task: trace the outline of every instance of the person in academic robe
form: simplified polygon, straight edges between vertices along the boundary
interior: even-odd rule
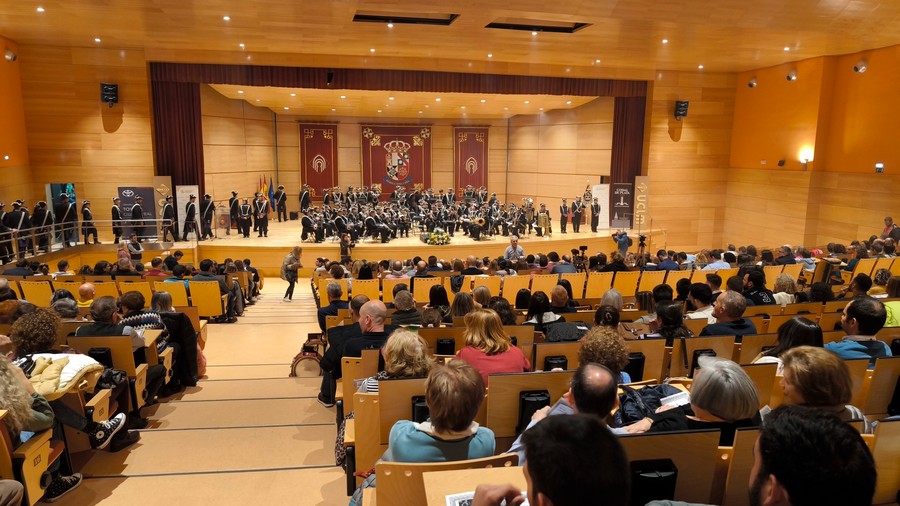
[[[560,225],[561,233],[565,234],[567,233],[566,228],[567,228],[569,208],[566,199],[562,199],[562,203],[559,208],[560,212]]]
[[[73,247],[72,241],[77,239],[77,212],[74,202],[70,202],[69,194],[63,193],[59,195],[60,202],[55,206],[54,213],[58,221],[61,225],[61,230],[64,247]]]
[[[143,197],[139,195],[135,199],[135,203],[131,210],[131,219],[133,228],[133,232],[137,237],[139,243],[144,239],[146,231],[144,224],[143,207],[142,209]]]
[[[201,202],[199,208],[202,221],[201,240],[208,238],[213,238],[213,222],[215,207],[211,195],[205,193],[203,202]]]
[[[594,197],[591,206],[591,232],[597,232],[599,221],[599,217],[601,208],[597,197]]]
[[[50,246],[52,242],[51,234],[54,221],[46,201],[39,201],[36,205],[32,217],[32,223],[36,230],[36,235],[37,247],[46,252],[50,252]]]
[[[231,192],[232,196],[229,200],[229,212],[231,224],[232,224],[238,229],[238,233],[241,233],[240,225],[238,220],[240,204],[238,197],[237,198],[238,192],[236,191]],[[231,226],[226,228],[226,235],[230,235]]]
[[[89,236],[93,234],[93,244],[100,244],[97,235],[97,229],[93,221],[93,216],[90,208],[91,204],[89,200],[84,200],[81,208],[82,218],[82,233],[85,245],[89,245]]]
[[[119,244],[124,231],[124,220],[120,205],[120,197],[113,197],[113,204],[111,210],[112,224],[112,228],[114,235],[114,243]]]
[[[182,240],[187,241],[188,240],[187,236],[189,232],[194,232],[195,236],[199,241],[200,237],[200,233],[197,224],[197,214],[196,195],[190,194],[188,202],[185,207],[185,220],[183,229]]]

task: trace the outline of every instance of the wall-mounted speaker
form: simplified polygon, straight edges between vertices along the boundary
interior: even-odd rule
[[[674,116],[676,120],[681,120],[681,118],[686,117],[688,114],[689,101],[676,101],[675,104]]]
[[[118,103],[119,99],[118,90],[118,85],[114,83],[101,83],[101,102],[109,104],[110,109],[111,108]]]

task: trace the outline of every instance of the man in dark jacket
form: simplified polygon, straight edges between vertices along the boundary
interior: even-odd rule
[[[752,321],[742,318],[743,313],[746,308],[746,299],[742,294],[731,290],[727,290],[719,295],[715,302],[712,314],[716,319],[716,323],[708,325],[700,332],[700,336],[728,336],[732,335],[736,336],[735,342],[741,342],[742,335],[752,335],[758,333]]]

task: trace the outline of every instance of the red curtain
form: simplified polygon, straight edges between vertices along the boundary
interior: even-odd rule
[[[614,107],[613,141],[612,145],[610,174],[612,184],[621,183],[633,184],[635,176],[640,176],[643,157],[643,143],[646,97],[616,97]],[[610,209],[614,209],[616,203],[622,203],[622,196],[630,209],[633,204],[633,194],[630,190],[627,195],[615,196],[614,192],[610,192]]]
[[[309,185],[314,190],[316,195],[322,195],[323,188],[331,188],[337,185],[338,180],[337,153],[337,123],[320,124],[302,123],[299,126],[300,130],[301,182]]]
[[[488,141],[489,127],[454,127],[454,187],[458,194],[467,184],[476,188],[488,185]]]
[[[152,85],[153,117],[157,176],[171,176],[173,185],[198,185],[200,194],[204,194],[204,161],[202,139],[202,127],[199,83],[154,81]]]
[[[431,187],[431,126],[421,126],[361,125],[361,133],[363,184],[366,186],[381,185],[383,198],[393,192],[396,186],[404,186],[407,190],[419,184],[424,189]]]

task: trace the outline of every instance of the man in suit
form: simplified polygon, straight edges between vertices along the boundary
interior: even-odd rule
[[[317,311],[317,317],[320,329],[324,333],[326,330],[326,316],[337,316],[340,309],[347,309],[349,306],[348,301],[342,300],[343,294],[342,288],[340,284],[336,282],[331,282],[326,285],[326,293],[329,301],[328,305],[320,307]]]
[[[559,208],[560,212],[560,223],[561,233],[565,234],[567,233],[566,228],[567,228],[569,208],[566,199],[562,199],[562,203]]]
[[[584,204],[582,201],[582,197],[578,196],[572,206],[572,227],[574,232],[577,233],[580,231],[580,227],[584,208]]]
[[[112,225],[114,236],[114,243],[118,245],[123,234],[124,225],[124,221],[120,206],[120,201],[119,197],[113,197],[113,204],[111,209]]]
[[[207,238],[213,238],[212,225],[213,227],[213,218],[215,207],[210,194],[204,194],[204,200],[200,205],[200,213],[202,221],[201,241]]]
[[[311,204],[311,197],[308,184],[303,184],[302,187],[299,198],[300,204],[300,210],[305,213]]]
[[[82,232],[85,245],[89,245],[88,239],[91,234],[94,239],[93,244],[100,244],[97,235],[97,229],[93,221],[93,218],[89,200],[84,200],[81,211],[82,213]]]
[[[144,219],[142,206],[143,200],[142,196],[138,195],[135,199],[135,203],[131,210],[131,217],[134,233],[137,237],[138,242],[142,241],[145,234]]]
[[[591,232],[597,232],[599,222],[600,206],[599,202],[597,197],[594,197],[591,206]]]
[[[171,195],[167,195],[165,199],[165,204],[163,205],[162,216],[163,221],[162,226],[163,237],[162,240],[166,241],[169,234],[171,234],[173,243],[177,240],[178,235],[177,230],[175,210],[173,203],[173,198]]]
[[[267,237],[268,229],[268,219],[269,205],[262,193],[258,193],[256,202],[255,200],[253,206],[257,227],[258,237]]]
[[[61,225],[62,238],[64,247],[73,247],[72,242],[76,235],[77,225],[77,212],[68,194],[64,193],[59,195],[60,201],[55,207],[54,211],[58,221]]]
[[[239,192],[235,191],[231,191],[232,196],[229,200],[229,211],[231,223],[237,227],[239,235],[241,232],[241,227],[239,221],[240,202],[237,196]],[[226,235],[230,235],[230,231],[231,227],[229,226],[226,230]]]
[[[780,256],[774,261],[778,265],[788,265],[797,263],[795,258],[791,250],[790,246],[784,245],[779,250]]]
[[[188,240],[187,236],[189,232],[194,232],[196,238],[200,240],[200,235],[197,226],[197,216],[196,195],[190,194],[188,202],[185,207],[185,221],[183,229],[182,239],[184,242]]]
[[[279,185],[277,190],[274,194],[274,204],[276,209],[278,222],[282,222],[282,216],[285,223],[288,219],[286,208],[286,195],[283,185]]]

